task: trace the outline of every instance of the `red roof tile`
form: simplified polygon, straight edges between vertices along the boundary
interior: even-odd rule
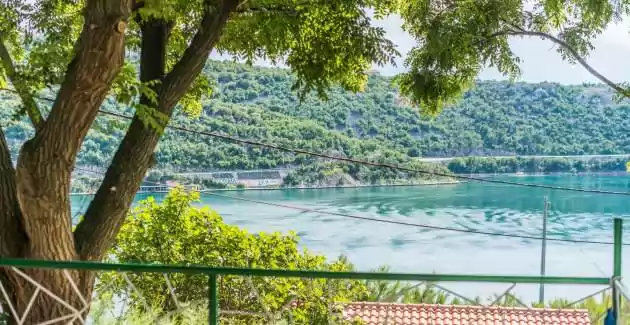
[[[561,309],[517,308],[513,307],[448,305],[410,304],[369,303],[363,302],[359,303],[349,303],[344,306],[343,315],[345,320],[362,319],[365,325],[586,325],[591,323],[587,310]]]

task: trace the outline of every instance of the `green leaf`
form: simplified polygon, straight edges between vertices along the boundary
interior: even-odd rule
[[[158,133],[162,134],[170,118],[165,114],[158,111],[154,108],[144,104],[137,103],[134,106],[136,113],[139,118],[144,124],[145,126],[150,127],[157,131]]]

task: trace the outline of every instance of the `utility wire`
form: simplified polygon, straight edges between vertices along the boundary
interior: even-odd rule
[[[472,181],[504,185],[557,190],[586,193],[616,195],[630,196],[630,192],[625,192],[601,190],[554,186],[550,185],[516,182],[476,177],[443,173],[409,168],[401,166],[383,163],[378,163],[331,155],[299,149],[293,148],[251,140],[242,139],[214,132],[210,132],[198,130],[193,130],[175,125],[168,125],[167,128],[197,135],[201,135],[225,140],[237,143],[269,148],[292,153],[301,154],[333,160],[342,161],[374,167],[386,168],[408,172],[458,179]],[[99,110],[100,113],[111,116],[131,120],[133,117],[118,113],[103,110]],[[52,98],[37,97],[36,98],[49,101],[54,101]],[[0,88],[0,90],[15,91],[7,88]]]
[[[292,148],[251,140],[242,139],[214,132],[188,129],[177,125],[169,125],[168,128],[184,132],[211,137],[218,138],[237,143],[269,148],[287,152],[308,155],[327,159],[359,164],[374,167],[386,168],[408,172],[451,178],[473,181],[506,185],[568,191],[599,194],[620,195],[630,196],[630,192],[623,192],[589,189],[566,187],[561,187],[549,185],[528,183],[523,183],[499,180],[460,175],[456,175],[444,173],[414,169],[401,166],[382,163],[377,163],[349,158],[324,154],[316,152]],[[128,119],[132,118],[122,114],[101,110],[101,113],[108,115]]]
[[[400,166],[364,161],[348,158],[329,155],[299,149],[295,149],[256,141],[241,139],[212,132],[191,130],[186,128],[175,125],[168,126],[166,127],[179,131],[218,138],[238,143],[265,147],[283,151],[319,157],[334,160],[350,162],[375,167],[381,167],[410,172],[482,182],[518,186],[591,193],[623,195],[630,196],[630,192],[618,192],[553,186],[540,184],[522,183],[488,179],[426,171],[412,169]],[[314,213],[331,215],[360,220],[407,226],[438,230],[502,237],[535,240],[542,240],[542,237],[470,230],[398,221],[353,215],[335,212],[328,212],[295,206],[242,198],[214,193],[207,191],[203,192],[213,196],[285,208]],[[545,239],[549,241],[575,243],[610,245],[614,243],[610,242],[584,240],[549,238]],[[132,117],[126,115],[102,110],[98,111],[104,114],[126,119],[132,119]],[[75,169],[94,173],[94,171],[80,168]],[[41,99],[52,101],[52,99],[37,97]],[[156,184],[160,183],[150,182]]]

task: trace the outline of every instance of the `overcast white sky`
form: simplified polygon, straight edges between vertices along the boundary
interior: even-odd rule
[[[580,66],[567,63],[560,58],[551,42],[532,38],[511,40],[513,51],[521,57],[522,81],[533,82],[551,81],[566,84],[578,84],[584,82],[599,82]],[[587,59],[592,66],[610,79],[616,82],[630,81],[630,18],[620,24],[609,27],[594,43],[595,49]],[[399,17],[390,17],[376,23],[386,29],[390,37],[397,45],[400,52],[405,53],[413,46],[414,42],[400,27],[401,22]],[[390,66],[382,67],[376,67],[383,75],[393,75],[404,70],[402,61],[397,67]],[[486,69],[479,75],[480,79],[504,79],[496,70]],[[269,65],[262,61],[255,64],[259,65]],[[220,58],[216,54],[212,54],[214,58]]]

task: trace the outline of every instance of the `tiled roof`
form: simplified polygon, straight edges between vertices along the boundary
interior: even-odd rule
[[[344,319],[351,321],[359,317],[365,325],[586,325],[591,323],[587,310],[561,309],[517,308],[513,307],[446,305],[418,304],[362,303],[350,303],[345,305],[343,312]]]

